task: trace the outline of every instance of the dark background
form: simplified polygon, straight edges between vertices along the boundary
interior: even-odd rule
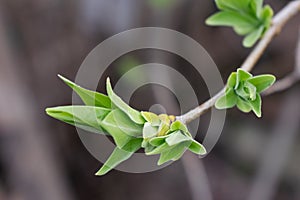
[[[82,145],[75,128],[57,121],[47,116],[44,111],[45,107],[72,104],[72,91],[55,76],[59,73],[73,80],[80,65],[86,56],[94,47],[107,38],[119,32],[133,28],[147,26],[155,26],[173,29],[188,35],[204,46],[217,65],[224,79],[241,64],[251,50],[243,48],[241,44],[242,38],[234,34],[232,30],[227,28],[213,28],[205,25],[204,20],[216,10],[213,1],[185,0],[63,0],[0,0],[0,200],[56,200],[85,199],[118,200],[123,199],[138,200],[197,199],[238,200],[244,199],[263,200],[273,199],[280,200],[300,199],[299,118],[300,109],[299,102],[299,85],[295,85],[291,90],[269,96],[264,98],[263,119],[258,119],[252,114],[245,114],[233,109],[228,111],[225,127],[221,137],[213,151],[205,159],[199,160],[196,155],[186,154],[184,158],[159,171],[142,174],[130,174],[114,170],[103,177],[97,177],[93,175],[101,165]],[[280,35],[271,44],[252,73],[271,73],[280,78],[292,71],[294,66],[296,44],[300,19],[299,15],[287,24]],[[155,62],[169,64],[182,71],[188,77],[197,93],[200,103],[208,98],[207,90],[201,78],[193,76],[192,68],[185,62],[168,53],[146,50],[131,53],[117,60],[108,73],[114,82],[127,70],[137,63],[154,62],[150,58],[153,53],[160,55]],[[131,105],[140,109],[144,109],[156,102],[148,92],[165,89],[154,86],[137,92],[137,99],[133,98]],[[202,140],[201,132],[207,129],[209,113],[201,118],[198,140]],[[289,2],[281,0],[268,1],[276,12]],[[104,82],[99,84],[99,90],[104,92]],[[178,114],[176,110],[168,109],[169,113]]]

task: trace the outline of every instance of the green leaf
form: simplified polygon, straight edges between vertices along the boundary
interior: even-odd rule
[[[265,90],[271,86],[272,85],[273,85],[276,80],[276,77],[272,75],[260,75],[249,79],[248,82],[252,84],[256,87],[256,91],[259,93],[263,92]]]
[[[167,150],[171,147],[166,143],[164,143],[162,144],[154,149],[155,150],[146,153],[146,155],[153,155],[162,153],[162,152]]]
[[[174,133],[170,134],[170,136],[165,139],[167,140],[165,140],[168,145],[171,146],[176,145],[183,142],[192,140],[192,138],[190,138],[183,134],[182,133],[181,131],[175,131]]]
[[[157,164],[160,165],[161,165],[171,160],[174,161],[178,160],[183,154],[187,148],[190,144],[190,142],[184,142],[177,145],[170,147],[169,148],[169,149],[161,153],[159,160]]]
[[[250,6],[254,14],[259,18],[260,18],[261,11],[263,6],[263,0],[252,0],[250,4]]]
[[[255,27],[253,26],[235,26],[237,27],[233,27],[234,31],[239,35],[243,36],[246,35],[255,30]]]
[[[244,38],[243,42],[243,46],[248,47],[248,48],[253,46],[261,37],[263,33],[265,27],[264,26],[260,26],[260,27],[249,34]]]
[[[256,116],[260,118],[262,116],[261,109],[262,102],[261,98],[259,94],[257,94],[257,96],[255,100],[253,101],[251,101],[249,102],[251,106],[253,111],[256,115]]]
[[[150,122],[146,122],[144,125],[143,130],[143,138],[151,138],[157,135],[158,131],[158,127],[153,127]]]
[[[158,126],[160,125],[160,121],[159,116],[151,112],[148,112],[142,111],[141,114],[147,122],[149,122],[154,126]]]
[[[248,113],[250,112],[252,108],[250,104],[244,100],[239,97],[238,96],[237,105],[238,109],[242,111],[243,112]]]
[[[215,106],[218,109],[222,109],[231,108],[235,106],[237,102],[237,97],[232,88],[228,89],[228,90],[225,95],[221,97],[216,101]]]
[[[261,17],[264,21],[266,23],[264,23],[267,28],[270,25],[272,18],[274,14],[273,10],[272,9],[269,5],[265,5],[267,6],[264,6],[261,13]]]
[[[124,146],[123,146],[122,150],[129,152],[134,152],[141,148],[142,142],[143,142],[143,138],[133,138]]]
[[[218,8],[222,10],[226,10],[239,11],[243,10],[247,11],[249,8],[249,6],[250,0],[217,0],[215,1]]]
[[[144,149],[144,151],[147,155],[147,153],[152,151],[157,147],[152,146],[151,144],[147,142],[147,144],[143,147]]]
[[[109,77],[108,79],[107,77],[107,92],[109,97],[114,105],[128,115],[131,120],[138,124],[144,124],[145,122],[144,118],[142,116],[139,111],[136,110],[132,108],[128,105],[119,97],[113,92]]]
[[[237,12],[227,11],[221,11],[213,15],[206,20],[206,24],[208,25],[215,26],[223,26],[242,27],[254,27],[258,25],[258,24],[257,20],[252,17],[248,15],[241,15],[241,14]]]
[[[237,70],[237,80],[235,88],[236,89],[238,88],[240,83],[243,81],[245,81],[252,77],[252,75],[248,72],[240,68]]]
[[[107,173],[119,164],[124,161],[130,158],[134,153],[135,152],[130,152],[122,150],[117,147],[110,156],[108,160],[106,162],[95,175],[100,176],[105,175]]]
[[[256,93],[257,91],[255,86],[247,81],[244,83],[244,90],[246,90],[249,95],[250,100],[255,100],[256,98]]]
[[[165,140],[168,136],[169,138],[169,135],[163,135],[165,136],[160,136],[152,138],[149,140],[149,143],[154,146],[159,146],[163,144],[164,142],[165,144]]]
[[[61,79],[70,87],[75,91],[86,105],[90,106],[94,106],[107,108],[111,108],[111,102],[109,98],[105,95],[100,93],[85,89],[72,82],[64,77],[60,75],[57,76]]]
[[[205,155],[207,153],[205,147],[201,144],[198,142],[194,140],[193,140],[188,149],[192,152],[199,155]]]
[[[184,132],[188,132],[188,128],[183,123],[179,121],[176,121],[172,123],[170,127],[170,131],[182,130]]]
[[[143,127],[140,125],[136,124],[132,121],[130,119],[125,113],[118,109],[114,109],[116,110],[111,111],[103,121],[103,123],[110,123],[115,125],[116,126],[128,135],[130,136],[137,137],[141,137],[142,135]]]
[[[141,144],[141,139],[133,139],[126,145],[125,149],[127,149],[127,150],[124,150],[117,147],[115,149],[108,159],[101,168],[95,175],[99,176],[104,175],[107,173],[119,164],[124,161],[128,159],[140,148]],[[131,151],[127,151],[129,149]]]
[[[50,116],[66,123],[76,126],[85,130],[97,133],[102,133],[103,135],[103,130],[100,125],[100,120],[101,120],[106,116],[108,115],[111,110],[106,108],[87,106],[59,106],[61,107],[46,108],[46,113]]]
[[[243,46],[248,47],[252,47],[259,38],[261,38],[264,33],[271,25],[272,18],[273,14],[273,11],[269,5],[263,7],[263,0],[216,0],[217,6],[221,11],[213,15],[206,20],[206,24],[214,26],[228,26],[232,27],[237,34],[242,35],[247,35],[243,41]]]
[[[119,148],[123,148],[133,137],[138,137],[142,135],[142,127],[134,123],[121,111],[117,109],[115,109],[108,114],[101,123],[101,125],[113,138],[116,144]]]
[[[166,135],[169,130],[169,125],[163,122],[162,121],[159,127],[157,135],[159,136],[163,136]]]
[[[237,79],[237,74],[238,73],[235,72],[231,73],[231,74],[228,79],[227,82],[227,86],[230,87],[235,87]]]

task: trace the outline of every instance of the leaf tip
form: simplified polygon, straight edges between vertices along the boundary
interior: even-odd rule
[[[53,108],[46,108],[45,111],[47,114],[51,116],[51,114],[53,114],[52,110],[53,112]]]
[[[110,80],[109,76],[108,78],[107,76],[106,83],[106,89],[109,96],[112,94],[112,86]]]
[[[60,74],[57,74],[58,77],[65,82],[68,82],[69,80]]]
[[[258,112],[254,112],[255,114],[258,118],[262,118],[262,112],[260,111]]]
[[[110,171],[110,168],[108,166],[104,165],[95,173],[95,176],[102,176],[106,174]]]
[[[106,173],[104,173],[99,170],[99,171],[95,173],[95,176],[102,176]]]

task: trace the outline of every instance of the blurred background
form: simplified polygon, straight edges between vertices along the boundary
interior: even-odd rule
[[[231,29],[207,27],[203,21],[216,10],[213,0],[200,1],[194,0],[70,0],[0,0],[0,7],[0,200],[128,200],[149,199],[164,200],[171,199],[212,200],[239,200],[243,199],[256,200],[300,200],[300,159],[299,155],[300,89],[299,84],[293,86],[290,90],[264,97],[263,118],[258,120],[253,114],[244,114],[235,109],[229,110],[223,132],[219,141],[211,153],[200,161],[197,156],[186,153],[182,159],[161,170],[143,174],[130,174],[114,170],[101,178],[93,175],[101,165],[83,146],[75,128],[48,117],[43,110],[47,107],[72,104],[72,91],[56,77],[59,72],[74,81],[77,71],[85,57],[94,47],[107,38],[122,31],[143,26],[155,26],[173,29],[188,35],[200,43],[209,53],[217,65],[224,79],[241,64],[251,50],[243,48],[241,44],[242,38],[235,35]],[[209,98],[206,86],[201,77],[194,76],[193,69],[187,62],[170,53],[154,50],[130,52],[116,60],[106,73],[116,82],[124,73],[138,64],[157,62],[172,66],[186,76],[197,93],[199,104]],[[271,73],[280,78],[292,71],[295,65],[295,51],[298,35],[300,15],[289,22],[280,34],[271,44],[253,72],[254,74]],[[178,114],[178,109],[168,106],[168,102],[159,102],[151,96],[156,91],[172,96],[165,88],[154,85],[139,89],[129,103],[137,109],[147,109],[156,102],[165,105],[169,114]],[[197,138],[201,142],[209,122],[210,113],[201,116]],[[276,12],[290,1],[284,0],[265,1],[270,4]],[[99,82],[99,91],[104,92],[104,79]]]

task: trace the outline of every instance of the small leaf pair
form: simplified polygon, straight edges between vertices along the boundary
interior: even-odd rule
[[[262,102],[260,94],[262,92],[271,86],[276,80],[275,76],[271,75],[265,75],[253,76],[249,73],[241,69],[238,69],[237,72],[233,72],[229,77],[227,82],[226,91],[224,95],[217,100],[215,105],[217,109],[222,109],[231,108],[236,106],[243,112],[249,113],[251,110],[255,113],[258,118],[262,116],[261,110]]]
[[[262,37],[265,32],[269,29],[273,15],[273,10],[269,5],[263,6],[263,0],[215,0],[217,6],[221,11],[213,15],[206,20],[206,24],[213,26],[228,26],[233,28],[235,32],[239,35],[246,36],[243,41],[243,46],[247,47],[251,47]]]

